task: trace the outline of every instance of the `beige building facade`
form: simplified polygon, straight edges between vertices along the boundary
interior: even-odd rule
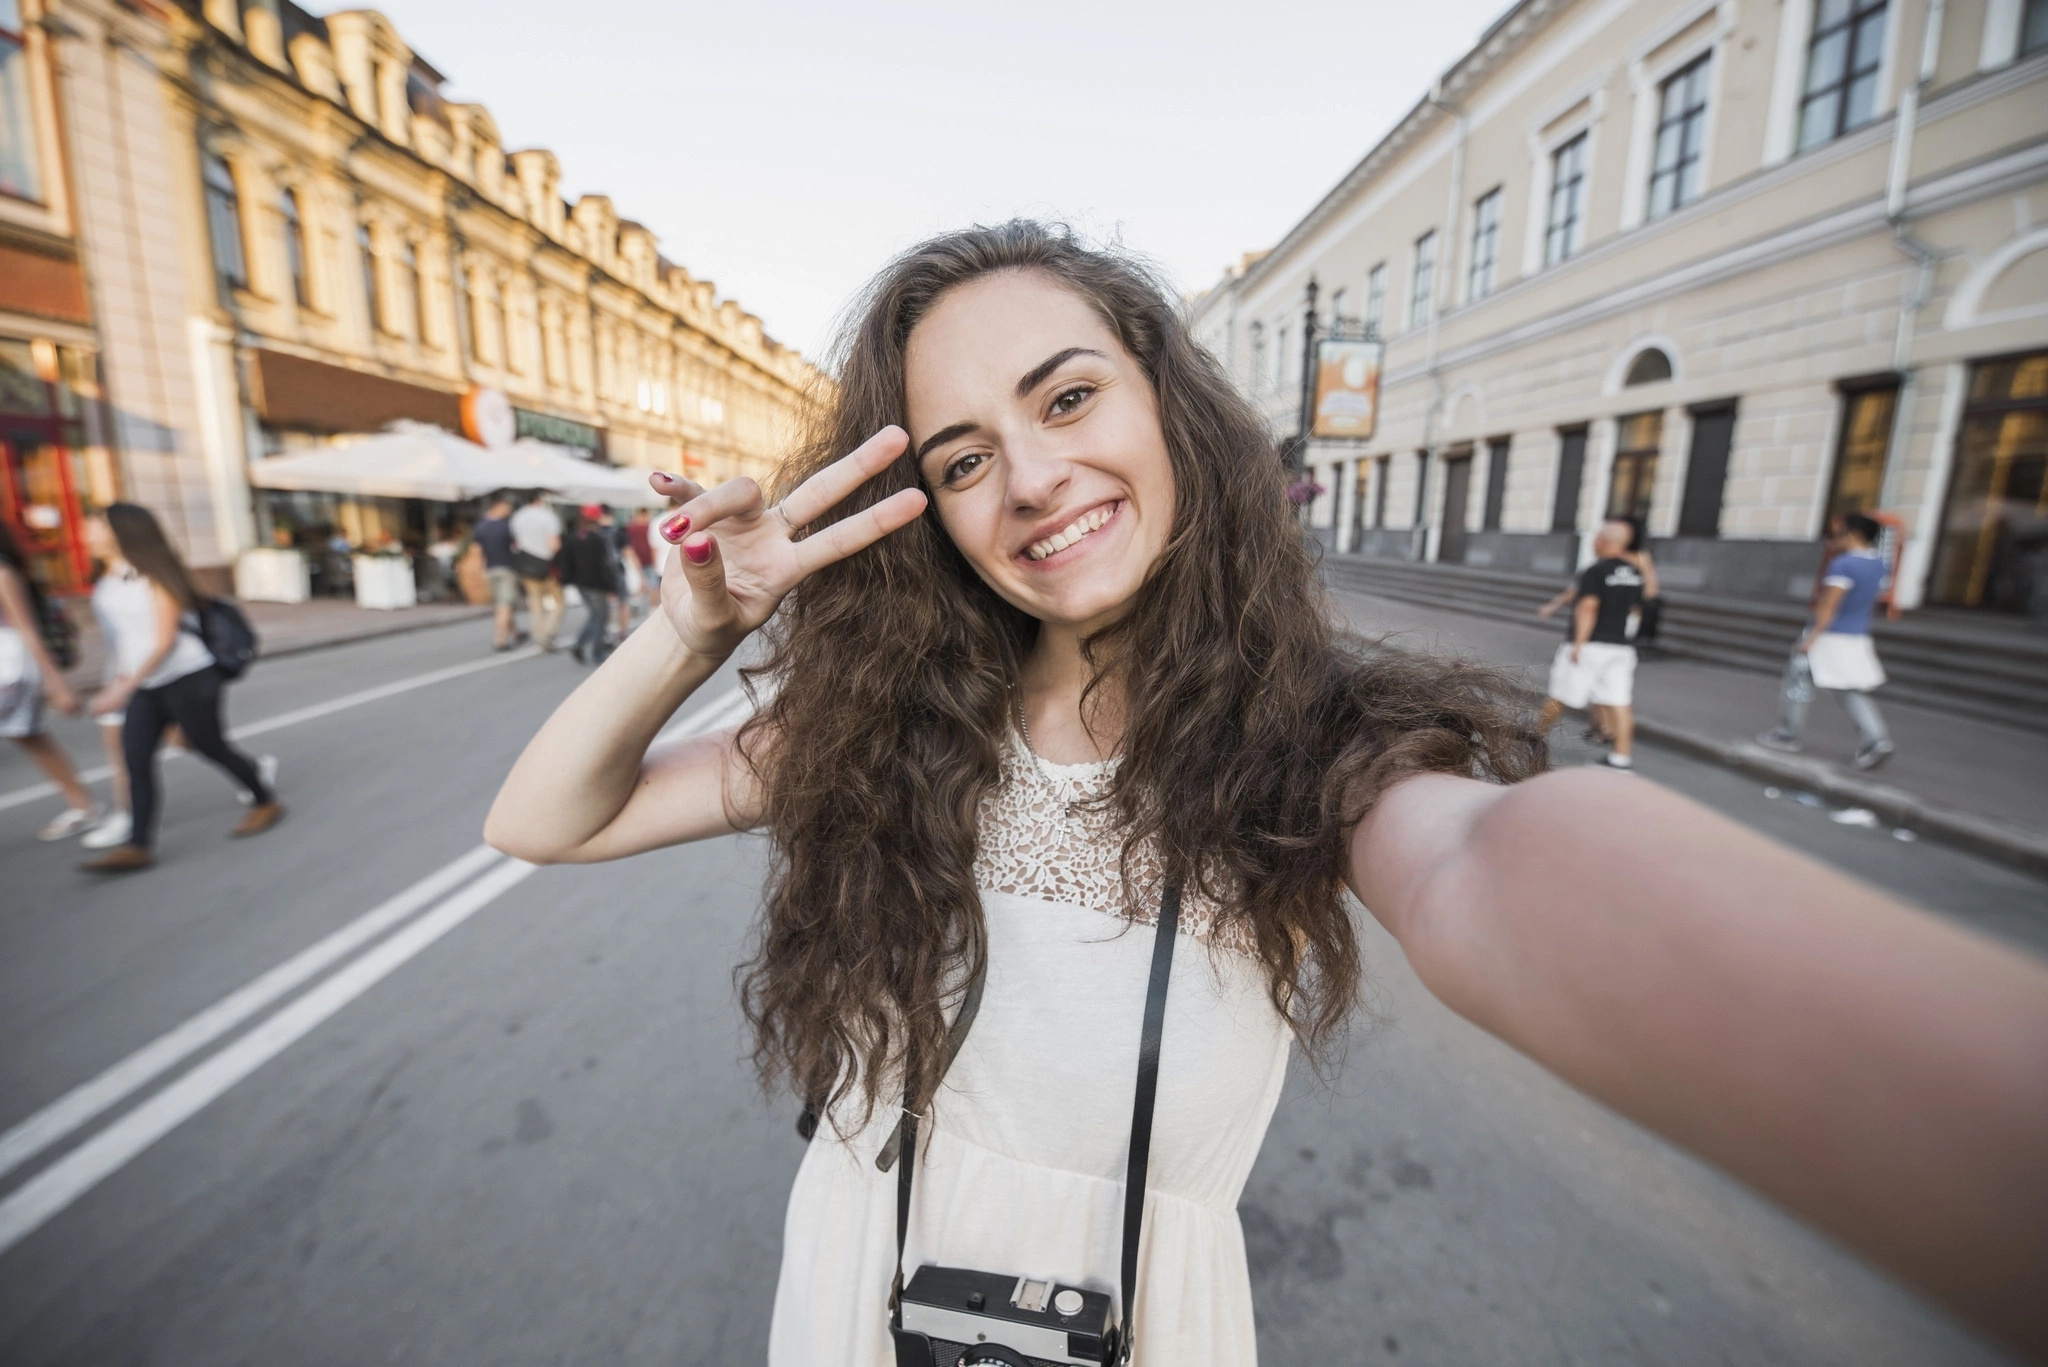
[[[100,374],[125,494],[156,509],[197,565],[225,572],[242,550],[304,534],[309,518],[336,518],[351,541],[394,534],[414,511],[251,490],[249,462],[411,420],[460,429],[463,395],[481,387],[504,392],[520,432],[620,465],[681,470],[705,482],[772,469],[817,393],[819,374],[736,303],[661,254],[655,235],[596,194],[565,202],[557,157],[542,148],[507,150],[487,109],[443,97],[444,78],[376,11],[346,11],[319,18],[283,0],[23,0],[50,53],[83,264],[99,326]]]
[[[1898,527],[1897,603],[2048,614],[2048,0],[1525,0],[1511,9],[1274,249],[1240,265],[1192,305],[1196,331],[1263,407],[1283,447],[1300,430],[1306,334],[1375,335],[1383,344],[1378,426],[1368,440],[1307,442],[1297,456],[1319,486],[1309,517],[1336,550],[1563,575],[1584,556],[1592,527],[1612,513],[1643,517],[1670,587],[1758,598],[1805,597],[1827,520],[1848,511],[1880,511]]]

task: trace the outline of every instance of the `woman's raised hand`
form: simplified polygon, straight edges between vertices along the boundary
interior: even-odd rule
[[[926,508],[926,495],[919,489],[903,489],[867,509],[805,538],[797,534],[899,458],[908,446],[908,434],[894,425],[882,429],[850,454],[819,471],[775,506],[767,506],[758,483],[742,476],[690,497],[697,486],[659,474],[649,480],[657,492],[689,500],[658,524],[659,534],[680,552],[668,557],[661,585],[662,607],[685,647],[702,656],[721,659],[772,616],[783,597],[811,572],[855,553],[913,521]]]

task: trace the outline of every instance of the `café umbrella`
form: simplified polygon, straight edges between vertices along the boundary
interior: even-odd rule
[[[647,487],[644,472],[595,464],[567,454],[564,449],[528,439],[500,449],[485,448],[435,426],[402,422],[372,437],[253,462],[249,469],[250,484],[260,488],[456,502],[502,490],[543,489],[573,502],[592,502],[613,506],[663,506],[667,501]]]

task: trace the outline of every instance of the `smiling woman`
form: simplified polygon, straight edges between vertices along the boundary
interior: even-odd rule
[[[523,754],[490,814],[487,839],[529,861],[596,860],[749,828],[767,832],[774,854],[756,952],[739,979],[763,1077],[792,1084],[814,1124],[787,1213],[770,1363],[1123,1362],[1094,1332],[1142,1362],[1192,1367],[1256,1360],[1249,1277],[1235,1207],[1279,1095],[1291,1046],[1328,1061],[1359,998],[1360,952],[1347,886],[1394,935],[1439,997],[1613,1107],[1693,1149],[1995,1327],[2022,1335],[2048,1253],[2048,1100],[2048,972],[1934,923],[1637,779],[1542,772],[1544,743],[1499,679],[1452,662],[1354,649],[1337,639],[1266,432],[1143,269],[1036,223],[1013,223],[934,238],[886,267],[863,300],[838,358],[836,401],[773,490],[653,478],[684,506],[660,527],[681,558],[662,579],[663,607],[564,703]],[[674,710],[758,629],[772,695],[737,729],[654,747]]]

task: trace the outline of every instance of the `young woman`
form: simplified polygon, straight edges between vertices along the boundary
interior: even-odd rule
[[[660,529],[675,546],[657,613],[556,711],[514,767],[487,821],[488,840],[529,861],[594,861],[741,830],[766,830],[775,850],[761,935],[742,988],[762,1068],[822,1111],[788,1206],[770,1361],[889,1363],[898,1174],[882,1170],[907,1092],[920,1141],[902,1272],[933,1264],[1115,1288],[1140,1013],[1162,892],[1183,890],[1164,1024],[1134,1327],[1138,1362],[1182,1366],[1256,1359],[1249,1281],[1235,1205],[1278,1098],[1290,1046],[1327,1062],[1359,996],[1360,948],[1346,887],[1392,932],[1437,995],[1596,1097],[1702,1154],[1995,1329],[2036,1328],[2048,1247],[2048,970],[1899,905],[1660,789],[1593,772],[1544,774],[1541,742],[1488,678],[1459,667],[1339,647],[1265,432],[1153,281],[1128,263],[1030,223],[936,238],[896,261],[875,283],[839,357],[831,411],[769,498],[745,478],[705,491],[664,475],[654,487],[688,501]],[[740,728],[650,749],[669,717],[752,633],[765,630],[768,701]],[[948,1020],[983,969],[979,1012],[949,1065]]]
[[[11,739],[59,790],[67,808],[39,829],[37,838],[52,842],[85,829],[101,815],[67,753],[48,731],[44,716],[45,702],[68,715],[79,712],[80,702],[50,654],[42,635],[40,589],[10,527],[0,519],[0,735]]]
[[[198,633],[199,590],[151,512],[137,504],[114,503],[103,514],[121,561],[130,572],[110,593],[104,610],[121,622],[109,647],[136,651],[136,642],[147,641],[146,649],[116,661],[122,672],[94,701],[95,715],[122,713],[122,746],[129,796],[130,830],[126,840],[82,867],[90,872],[115,873],[139,870],[151,865],[158,804],[157,752],[167,728],[175,723],[191,748],[230,775],[250,797],[250,809],[231,834],[244,837],[267,831],[285,811],[254,760],[227,741],[221,714],[222,675]]]

